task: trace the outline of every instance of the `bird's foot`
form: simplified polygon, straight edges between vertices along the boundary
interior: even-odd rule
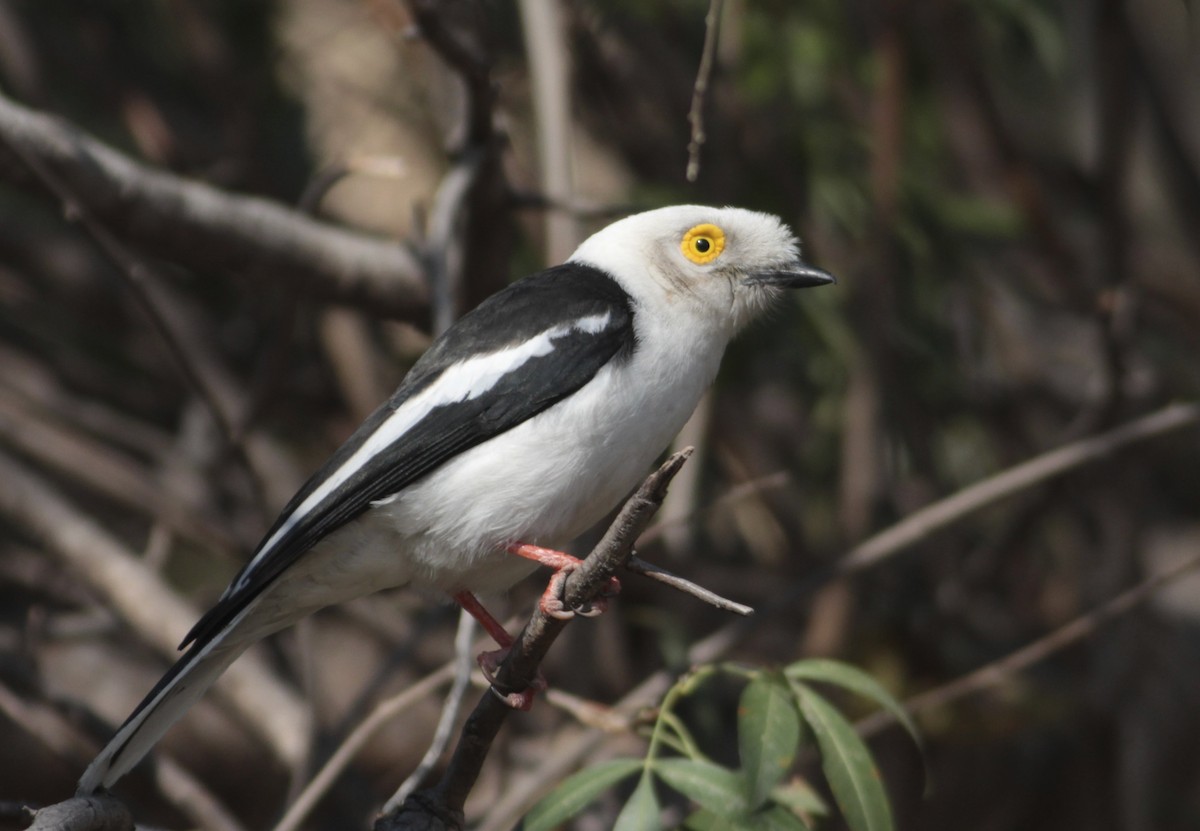
[[[476,659],[481,671],[490,684],[490,689],[494,695],[511,708],[524,711],[528,711],[532,708],[536,694],[547,689],[548,685],[542,673],[538,671],[529,687],[521,691],[505,693],[498,689],[495,682],[495,673],[511,649],[511,645],[502,647],[496,650],[481,652]]]
[[[536,693],[547,688],[547,682],[539,670],[530,687],[525,690],[511,693],[503,693],[495,685],[495,673],[511,649],[515,640],[499,622],[486,609],[472,593],[465,591],[454,593],[453,599],[479,622],[498,645],[499,649],[480,653],[476,659],[481,670],[491,686],[491,692],[511,708],[527,711],[532,708]]]
[[[620,592],[620,581],[615,577],[610,578],[607,585],[598,598],[580,607],[572,609],[567,607],[563,600],[566,579],[580,564],[581,560],[563,552],[527,544],[516,543],[507,547],[509,552],[554,569],[554,573],[539,601],[539,607],[546,615],[562,620],[568,620],[576,616],[595,617],[607,610],[609,598],[614,597]]]

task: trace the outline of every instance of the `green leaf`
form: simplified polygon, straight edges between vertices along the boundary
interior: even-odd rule
[[[786,678],[824,682],[842,687],[874,701],[893,715],[908,732],[919,746],[921,742],[918,730],[910,715],[898,701],[870,675],[855,667],[842,662],[826,659],[809,659],[788,666],[784,671]]]
[[[793,813],[783,806],[773,806],[754,816],[751,827],[757,831],[809,831],[809,826]]]
[[[740,821],[721,817],[705,809],[701,808],[688,817],[685,821],[683,827],[689,831],[745,831]]]
[[[809,831],[809,827],[801,820],[780,806],[775,806],[747,817],[723,818],[702,808],[688,817],[683,826],[688,831]]]
[[[849,827],[854,831],[891,831],[894,827],[889,804],[878,772],[867,748],[848,721],[826,700],[811,689],[797,683],[802,713],[812,728],[820,748],[822,768],[829,782],[832,791]]]
[[[746,782],[750,807],[757,808],[765,803],[771,791],[785,776],[793,764],[800,739],[801,724],[794,699],[782,676],[762,672],[746,687],[741,697],[738,712],[738,738],[740,758]]]
[[[618,816],[612,831],[643,831],[659,828],[661,809],[655,792],[652,778],[647,771],[641,777],[638,784]]]
[[[576,814],[602,793],[620,781],[643,768],[643,761],[636,759],[618,759],[592,766],[567,778],[537,804],[526,816],[524,825],[525,831],[549,831]]]
[[[748,810],[743,779],[735,772],[710,762],[683,758],[657,759],[651,770],[669,786],[692,800],[702,807],[721,817],[728,818],[743,816]]]
[[[826,816],[829,812],[828,806],[818,793],[804,780],[797,778],[774,789],[771,794],[772,800],[786,807],[799,816]]]

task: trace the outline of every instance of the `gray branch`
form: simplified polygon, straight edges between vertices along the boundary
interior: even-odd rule
[[[146,253],[194,269],[228,272],[243,278],[267,278],[302,286],[319,300],[365,308],[377,315],[424,322],[428,309],[428,292],[419,262],[402,244],[329,225],[266,198],[238,195],[144,165],[102,143],[65,120],[22,107],[0,93],[0,180],[29,187],[33,182],[19,157],[34,158],[62,180],[95,218],[120,239]],[[65,205],[68,215],[78,206]]]

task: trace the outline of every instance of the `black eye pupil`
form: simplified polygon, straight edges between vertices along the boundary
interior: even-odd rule
[[[709,240],[705,238],[699,238],[695,240],[694,246],[697,252],[702,253],[706,253],[711,249],[711,244]]]

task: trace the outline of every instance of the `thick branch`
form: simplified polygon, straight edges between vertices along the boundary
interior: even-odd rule
[[[133,817],[123,803],[108,795],[92,795],[72,798],[36,811],[29,831],[134,831]]]
[[[107,146],[66,121],[22,107],[0,94],[0,179],[25,184],[29,179],[8,148],[35,159],[60,178],[106,228],[137,249],[190,268],[226,271],[300,283],[321,299],[370,309],[373,313],[422,322],[427,312],[428,294],[419,264],[403,245],[315,221],[299,212],[263,198],[236,195],[143,165]]]

